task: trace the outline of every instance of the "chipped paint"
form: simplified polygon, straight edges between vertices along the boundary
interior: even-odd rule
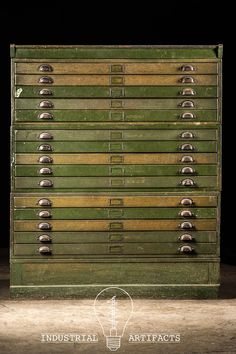
[[[16,96],[16,98],[20,97],[20,96],[23,91],[23,90],[24,89],[20,88],[16,90],[15,98]]]

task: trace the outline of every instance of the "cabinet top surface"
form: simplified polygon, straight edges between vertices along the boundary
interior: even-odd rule
[[[58,59],[62,58],[75,59],[121,59],[182,59],[213,59],[222,58],[223,45],[219,44],[220,45],[19,45],[11,44],[11,57],[35,59],[40,58]]]

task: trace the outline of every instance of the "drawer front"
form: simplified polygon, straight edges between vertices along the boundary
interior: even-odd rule
[[[176,244],[179,243],[179,244],[183,243],[182,239],[187,237],[184,231],[161,231],[125,232],[95,232],[81,232],[55,232],[51,231],[39,232],[38,231],[32,232],[26,231],[28,232],[14,232],[14,243],[21,244],[36,244],[40,245],[53,243],[57,244],[98,243],[106,243],[115,244],[121,242],[136,243],[134,242],[151,243],[165,243],[172,242]],[[195,243],[214,243],[217,239],[217,235],[215,231],[197,231],[191,230],[187,235],[191,236],[187,238],[192,240],[187,242],[194,247]]]
[[[217,206],[218,200],[218,195],[173,195],[175,196],[160,195],[156,196],[152,194],[145,194],[145,196],[139,195],[108,195],[99,195],[94,194],[78,195],[74,194],[70,195],[61,194],[57,195],[45,193],[43,197],[39,194],[34,195],[30,194],[17,194],[13,199],[14,206],[17,208],[41,208],[47,206],[57,208],[65,208],[101,207],[103,208],[112,207],[178,207],[181,205],[186,205],[189,207],[213,207]]]
[[[190,165],[119,165],[110,166],[106,165],[53,165],[53,167],[48,167],[48,165],[42,165],[40,168],[36,165],[16,165],[15,170],[15,176],[18,177],[28,176],[30,177],[45,176],[51,175],[56,177],[65,176],[69,177],[84,176],[181,176],[179,175],[188,176],[213,176],[217,175],[217,165],[194,165],[194,167]]]
[[[95,244],[55,244],[44,246],[38,246],[34,244],[14,244],[14,254],[17,256],[44,257],[59,257],[57,256],[65,257],[69,255],[115,255],[164,255],[183,256],[180,250],[182,245],[171,243],[128,243],[124,244],[120,243],[115,245],[94,243]],[[192,248],[191,254],[184,254],[185,257],[193,257],[198,255],[215,254],[216,252],[216,245],[213,243],[205,243],[203,244],[199,243],[193,246]],[[42,253],[43,249],[49,252]]]
[[[189,141],[196,140],[217,140],[217,130],[211,129],[193,129],[190,127],[189,129],[174,130],[166,129],[155,130],[157,129],[137,130],[134,129],[130,130],[81,130],[46,130],[42,129],[32,130],[15,130],[15,140],[24,142],[29,141],[48,141],[52,142],[57,141],[103,141],[131,140],[178,140],[182,141],[189,140]]]
[[[185,109],[171,110],[167,109],[165,110],[152,110],[148,109],[138,110],[122,110],[118,109],[104,110],[93,110],[89,109],[81,110],[72,110],[68,109],[64,110],[57,110],[43,111],[39,109],[32,110],[28,109],[20,110],[19,109],[15,111],[15,118],[16,122],[38,122],[42,123],[49,122],[104,122],[170,122],[174,121],[183,122],[215,122],[218,118],[216,109],[206,110]]]
[[[218,99],[149,99],[123,99],[118,100],[100,99],[56,99],[54,98],[49,100],[39,99],[20,99],[16,100],[15,104],[15,108],[23,110],[26,109],[54,109],[58,110],[62,109],[64,110],[68,109],[73,110],[83,110],[89,109],[94,110],[125,109],[129,110],[136,109],[144,109],[148,110],[157,109],[179,109],[183,108],[192,109],[217,109],[218,105]]]
[[[44,66],[46,65],[45,72],[56,74],[115,74],[119,73],[126,74],[157,74],[161,73],[166,74],[178,74],[182,72],[194,74],[216,74],[218,71],[218,64],[213,62],[206,63],[196,62],[188,62],[185,61],[181,62],[165,62],[160,63],[151,62],[153,63],[145,62],[113,62],[108,63],[104,62],[102,63],[94,62],[90,63],[72,62],[50,62],[47,64],[40,62],[15,62],[15,70],[17,74],[41,74]]]
[[[207,188],[216,189],[217,185],[217,177],[213,176],[195,176],[191,178],[177,177],[116,177],[112,178],[102,177],[98,178],[94,177],[53,177],[49,179],[45,179],[36,177],[15,177],[15,189],[39,189],[44,190],[49,188],[54,189],[87,189],[91,188],[98,189],[104,188],[115,189],[119,189],[126,188],[124,189],[147,188],[173,188],[182,189]]]
[[[111,98],[124,97],[128,98],[145,97],[151,97],[160,98],[164,97],[168,98],[173,97],[196,97],[198,98],[205,97],[209,98],[218,96],[218,91],[217,86],[195,86],[193,90],[191,87],[185,88],[182,86],[140,86],[120,87],[90,86],[56,86],[50,87],[46,86],[42,87],[36,86],[16,86],[14,94],[15,94],[15,98],[33,98],[42,97],[53,98],[51,97],[60,98],[79,98],[77,97],[86,98]]]
[[[180,220],[137,220],[132,219],[123,221],[117,220],[110,221],[104,220],[61,220],[39,221],[32,221],[18,220],[14,221],[14,231],[38,231],[42,230],[63,231],[108,231],[110,230],[115,231],[119,230],[130,231],[134,230],[143,231],[160,231],[164,230],[168,231],[175,230],[185,230],[192,231],[190,230],[205,231],[216,231],[217,225],[217,221],[214,219],[204,219],[185,222]]]
[[[163,153],[159,154],[155,153],[143,154],[96,154],[57,154],[49,153],[43,155],[38,153],[32,154],[15,154],[15,164],[36,164],[41,165],[45,163],[49,165],[54,164],[67,164],[65,165],[78,164],[90,165],[97,164],[123,164],[127,165],[142,164],[149,164],[153,165],[160,164],[181,164],[185,163],[192,164],[216,164],[218,161],[218,157],[216,153],[188,153]]]
[[[201,262],[187,262],[180,259],[174,263],[168,260],[163,259],[160,263],[152,262],[152,264],[144,262],[118,262],[116,263],[109,261],[105,263],[92,262],[74,262],[70,261],[66,262],[54,262],[46,263],[45,259],[40,262],[35,263],[31,261],[24,263],[15,263],[12,265],[13,269],[13,280],[15,286],[20,285],[42,286],[49,285],[78,285],[105,284],[114,284],[114,278],[117,284],[206,284],[218,282],[217,271],[218,265],[214,262],[210,260]],[[97,288],[93,294],[97,294]],[[19,278],[18,274],[22,275]]]
[[[123,152],[174,152],[183,151],[190,152],[194,151],[199,152],[217,152],[217,143],[214,141],[197,141],[193,141],[185,143],[177,141],[142,141],[142,143],[139,141],[116,141],[112,142],[106,141],[99,142],[95,141],[83,142],[85,141],[79,142],[71,141],[66,144],[63,142],[53,142],[49,144],[44,144],[37,142],[16,142],[16,153],[22,153],[43,151],[47,153],[48,151],[52,151],[56,153],[67,152],[73,152],[77,153],[82,152]]]
[[[181,85],[185,86],[190,85],[203,85],[209,86],[218,84],[218,80],[216,75],[199,75],[197,74],[193,76],[192,74],[178,75],[105,75],[69,75],[71,74],[63,75],[57,75],[52,74],[45,76],[50,79],[48,81],[50,86],[81,86],[118,86],[116,85],[125,86],[162,86],[174,86]],[[15,85],[38,85],[40,86],[45,85],[44,75],[19,74],[15,78]]]
[[[142,219],[179,219],[181,220],[185,218],[190,219],[211,219],[216,217],[217,213],[215,208],[188,208],[184,207],[180,208],[150,208],[152,207],[144,208],[113,208],[85,208],[87,207],[79,208],[55,208],[42,210],[27,208],[29,209],[14,209],[14,220],[34,220],[47,219],[52,220],[63,219],[67,220],[92,219],[133,219],[137,218]]]

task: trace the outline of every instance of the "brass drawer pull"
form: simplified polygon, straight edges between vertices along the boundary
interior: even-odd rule
[[[182,217],[193,217],[194,215],[191,211],[187,210],[184,210],[182,211],[178,214]]]
[[[41,101],[39,104],[39,108],[53,108],[54,105],[53,104],[51,101]]]
[[[189,76],[184,76],[186,77],[182,77],[180,80],[181,83],[186,84],[191,83],[191,84],[195,83],[195,79],[193,77]]]
[[[50,144],[41,144],[43,145],[39,145],[37,149],[40,151],[52,151],[52,148]]]
[[[195,96],[196,94],[196,92],[191,88],[187,88],[183,89],[181,92],[180,90],[180,95],[185,96]]]
[[[186,166],[187,167],[183,167],[180,171],[181,174],[194,174],[195,172],[195,171],[192,167]]]
[[[189,112],[186,112],[182,114],[180,118],[183,119],[193,119],[197,117],[193,114],[194,113]]]
[[[45,168],[41,168],[39,171],[39,174],[44,175],[51,175],[52,173],[52,169],[47,167],[43,167]]]
[[[180,241],[186,242],[190,242],[194,240],[195,239],[191,236],[193,235],[187,234],[183,234],[177,239]]]
[[[180,150],[183,151],[191,151],[195,150],[195,147],[191,144],[183,144],[180,146]]]
[[[193,101],[187,100],[188,101],[184,101],[179,105],[183,108],[191,108],[195,107],[195,105]]]
[[[41,72],[52,72],[53,70],[52,66],[48,64],[43,64],[39,66],[38,70]]]
[[[44,222],[38,224],[38,228],[41,230],[51,230],[52,227],[51,224]]]
[[[41,163],[52,163],[53,161],[53,159],[49,156],[41,156],[38,161]]]
[[[40,218],[50,218],[52,216],[50,212],[51,211],[45,210],[43,210],[39,212],[38,215]]]
[[[185,72],[188,71],[192,71],[190,72],[195,71],[196,71],[196,68],[191,65],[184,65],[181,67],[181,71]]]
[[[187,245],[182,245],[184,246],[179,247],[179,252],[182,253],[189,254],[187,253],[192,253],[194,250],[191,246]]]
[[[192,156],[186,155],[182,157],[180,161],[180,162],[189,163],[193,163],[194,162],[194,158]]]
[[[44,84],[52,84],[53,83],[53,79],[51,77],[45,76],[43,77],[41,77],[38,81],[39,83]]]
[[[48,120],[53,119],[53,114],[46,112],[42,112],[44,113],[40,113],[38,116],[38,118],[44,120]]]
[[[53,139],[53,135],[52,134],[47,132],[44,132],[40,134],[38,138],[38,139],[43,140],[52,140]]]
[[[48,243],[52,241],[52,240],[51,236],[50,236],[46,234],[42,234],[44,235],[40,235],[38,238],[39,241],[43,243]]]
[[[186,187],[193,186],[195,185],[195,182],[191,179],[185,179],[183,180],[182,180],[180,184],[183,186],[188,186]]]
[[[183,132],[180,134],[180,138],[187,139],[193,139],[194,138],[194,134],[192,132],[186,131],[187,132]]]
[[[48,180],[44,179],[46,180],[42,180],[39,182],[39,186],[42,187],[52,187],[53,186],[53,182],[50,180]]]
[[[49,199],[43,198],[44,199],[40,199],[37,204],[40,206],[51,206],[52,204],[52,203]]]
[[[193,205],[193,200],[190,198],[183,198],[180,203],[182,205],[186,205],[184,206],[189,205]]]
[[[41,254],[51,254],[52,251],[51,250],[48,246],[41,246],[40,248],[39,246],[38,252]]]
[[[179,225],[180,229],[184,230],[187,229],[193,229],[194,227],[194,225],[190,222],[187,221],[183,222]]]
[[[48,89],[42,89],[39,91],[39,95],[44,96],[49,96],[53,95],[53,94],[52,90]]]

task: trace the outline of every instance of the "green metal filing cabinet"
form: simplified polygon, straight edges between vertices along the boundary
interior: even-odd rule
[[[163,297],[216,297],[219,285],[219,239],[221,172],[221,76],[222,46],[25,46],[11,45],[12,69],[12,141],[11,245],[11,296],[57,297],[94,296],[105,287],[113,285],[120,286],[134,296]]]

